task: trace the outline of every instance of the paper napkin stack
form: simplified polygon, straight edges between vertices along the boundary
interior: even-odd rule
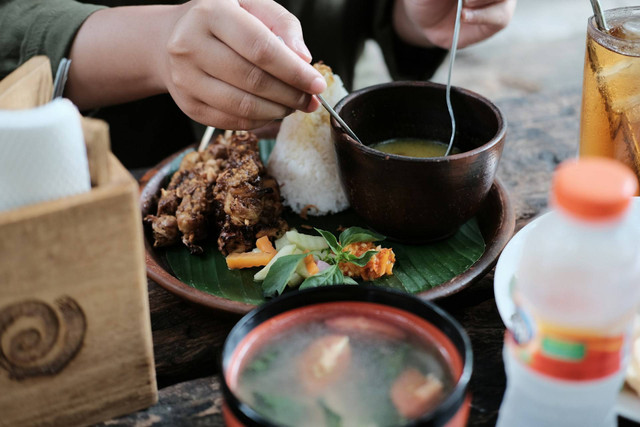
[[[91,186],[87,157],[78,109],[68,100],[59,98],[40,107],[24,110],[0,110],[0,211],[17,208],[21,206],[54,199],[89,191]]]

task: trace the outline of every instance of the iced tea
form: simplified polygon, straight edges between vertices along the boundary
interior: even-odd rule
[[[633,169],[640,179],[640,7],[612,9],[606,13],[609,32],[598,31],[593,17],[589,19],[584,73],[580,141],[580,156],[603,156],[621,160]]]

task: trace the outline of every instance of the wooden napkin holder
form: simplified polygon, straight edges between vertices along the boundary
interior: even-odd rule
[[[157,393],[144,258],[143,233],[136,181],[110,152],[107,124],[101,121],[83,118],[83,129],[88,150],[93,189],[86,193],[24,207],[0,213],[0,426],[41,425],[88,425],[145,408],[157,402]],[[0,82],[0,109],[30,108],[49,102],[52,92],[52,81],[49,59],[37,56]]]

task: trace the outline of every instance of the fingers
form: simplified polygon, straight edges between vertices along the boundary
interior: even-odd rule
[[[276,78],[285,82],[295,88],[311,94],[321,93],[326,87],[325,81],[321,74],[292,51],[287,45],[283,44],[273,32],[257,18],[245,10],[233,5],[230,1],[228,4],[220,2],[218,6],[225,8],[224,13],[212,14],[209,26],[211,33],[241,56]]]
[[[270,0],[239,0],[240,5],[251,14],[256,17],[262,22],[275,34],[283,39],[287,46],[291,49],[307,63],[311,62],[312,56],[305,43],[303,37],[302,29],[298,19],[279,4]]]
[[[238,55],[231,49],[217,39],[212,38],[205,44],[201,44],[196,46],[191,59],[197,67],[201,69],[210,76],[227,83],[248,93],[254,94],[262,98],[292,109],[307,111],[311,101],[311,95],[292,87],[277,79]],[[215,51],[215,55],[210,54]]]
[[[191,100],[191,113],[188,115],[193,119],[202,124],[222,129],[245,130],[252,130],[263,126],[271,122],[270,120],[253,120],[226,113],[216,109],[205,103],[195,100]]]
[[[462,13],[462,20],[466,23],[478,25],[487,25],[502,28],[506,27],[512,17],[515,10],[516,0],[503,0],[499,1],[491,0],[466,0]]]
[[[178,65],[173,82],[174,91],[182,95],[187,99],[192,99],[206,104],[224,113],[253,120],[271,120],[283,117],[291,113],[293,109],[260,97],[237,88],[221,80],[212,77],[197,68],[182,65]],[[189,116],[194,112],[185,111]],[[187,110],[193,107],[186,105]]]

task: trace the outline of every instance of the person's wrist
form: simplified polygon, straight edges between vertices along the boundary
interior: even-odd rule
[[[168,92],[168,83],[170,78],[170,74],[167,53],[167,44],[172,33],[176,23],[184,13],[183,9],[186,5],[172,5],[152,6],[157,9],[153,11],[152,27],[150,57],[146,65],[149,84],[153,91],[157,93],[164,93]]]

